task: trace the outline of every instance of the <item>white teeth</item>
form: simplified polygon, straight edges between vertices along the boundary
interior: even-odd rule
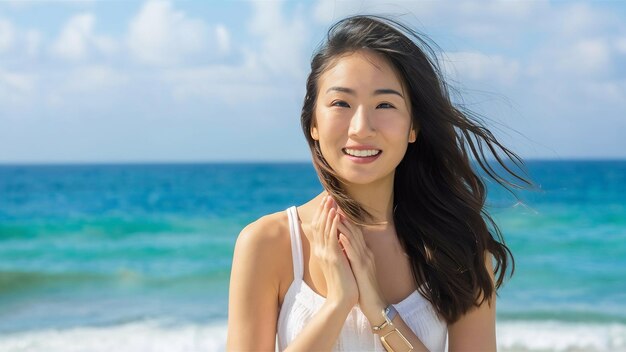
[[[366,157],[376,155],[380,153],[382,151],[378,150],[360,150],[348,149],[344,149],[345,153],[353,156],[362,157]]]

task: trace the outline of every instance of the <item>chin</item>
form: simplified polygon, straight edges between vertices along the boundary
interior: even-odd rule
[[[354,172],[344,173],[340,174],[340,182],[344,183],[356,185],[365,185],[377,182],[382,180],[386,176],[379,174],[374,174],[362,172],[356,172],[352,171]]]

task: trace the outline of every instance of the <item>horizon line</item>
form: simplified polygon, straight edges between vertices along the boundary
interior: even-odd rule
[[[100,161],[28,161],[0,161],[0,166],[69,166],[74,165],[78,166],[82,165],[87,166],[91,165],[95,166],[100,165],[174,165],[178,164],[182,165],[219,164],[312,164],[312,160],[301,160],[296,160],[140,160],[126,161],[122,160]],[[555,158],[535,157],[537,158],[521,158],[525,162],[549,161],[554,162],[577,161],[581,162],[598,161],[626,161],[626,157],[605,157],[601,158],[581,157]],[[493,158],[488,158],[487,161],[494,162],[498,161]],[[470,162],[477,162],[474,158]]]

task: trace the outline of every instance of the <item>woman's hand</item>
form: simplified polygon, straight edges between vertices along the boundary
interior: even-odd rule
[[[321,268],[326,281],[327,292],[326,297],[327,300],[333,302],[350,309],[359,301],[359,289],[354,275],[350,267],[350,265],[339,244],[338,237],[338,227],[340,219],[337,210],[337,206],[333,199],[327,195],[322,200],[311,221],[311,227],[313,235],[312,248],[312,253],[321,264]]]
[[[376,274],[375,258],[371,250],[368,248],[363,236],[361,229],[350,221],[344,216],[340,214],[341,220],[338,227],[340,232],[339,239],[343,247],[348,258],[357,283],[359,294],[359,304],[360,308],[372,325],[378,325],[384,321],[381,312],[387,305],[379,285]]]

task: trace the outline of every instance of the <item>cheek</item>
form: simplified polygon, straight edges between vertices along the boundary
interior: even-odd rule
[[[385,132],[386,135],[397,137],[407,137],[410,129],[410,122],[406,121],[401,118],[393,118],[395,119],[390,119],[383,121],[378,125],[378,129]]]
[[[322,108],[316,111],[317,112],[315,121],[320,135],[320,138],[324,139],[333,138],[341,134],[345,134],[349,125],[350,120],[345,116],[326,110]]]
[[[348,134],[338,124],[330,120],[324,119],[320,119],[318,122],[319,144],[321,152],[325,159],[329,160],[333,160],[340,156],[341,152],[339,146],[341,143],[345,143],[345,139]]]

